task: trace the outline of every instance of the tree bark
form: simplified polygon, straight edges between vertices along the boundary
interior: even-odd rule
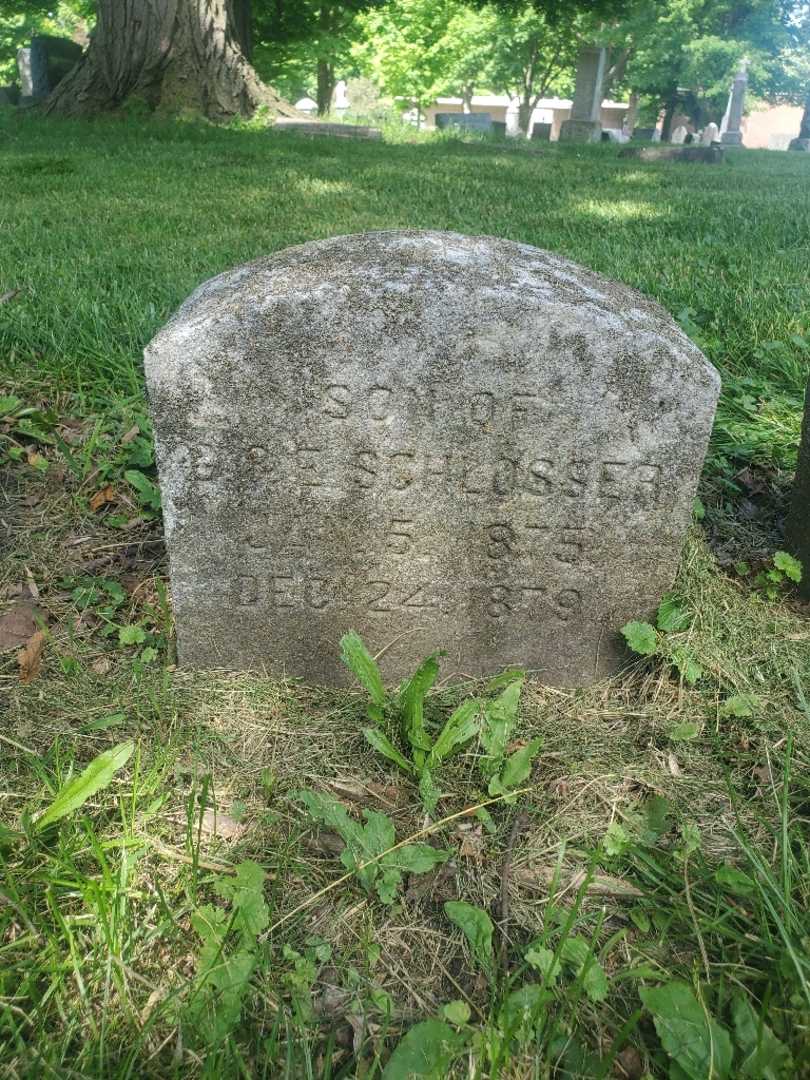
[[[330,110],[335,87],[335,79],[334,66],[327,59],[319,58],[317,64],[317,110],[319,117],[328,114]]]
[[[239,46],[234,5],[245,15],[245,0],[98,0],[97,23],[85,55],[45,101],[44,111],[77,116],[112,110],[138,99],[153,110],[170,113],[191,109],[215,121],[250,115],[262,104],[268,107],[272,113],[296,117],[296,110],[261,82]]]
[[[320,117],[330,112],[335,85],[335,77],[334,66],[330,52],[331,39],[334,29],[334,13],[330,3],[322,3],[318,15],[318,47],[317,70],[317,112]]]
[[[809,92],[805,102],[803,115],[800,126],[799,138],[804,139],[810,139],[810,94]],[[808,578],[810,581],[810,568],[808,568]]]
[[[677,107],[678,103],[676,98],[672,98],[666,103],[664,116],[662,125],[661,142],[668,142],[670,138],[672,125]]]

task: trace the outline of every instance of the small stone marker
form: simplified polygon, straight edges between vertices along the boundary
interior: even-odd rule
[[[683,125],[679,125],[672,133],[670,141],[673,145],[682,145],[685,143],[688,132],[687,128]]]
[[[537,141],[550,141],[553,124],[546,122],[535,122],[532,128],[531,139]]]
[[[601,141],[601,105],[603,96],[602,91],[607,62],[607,50],[602,47],[584,47],[579,54],[571,117],[561,125],[560,141]]]
[[[719,128],[717,124],[713,122],[710,122],[703,131],[701,136],[700,143],[701,146],[710,146],[719,139]]]
[[[29,46],[20,48],[17,53],[17,64],[20,83],[20,103],[26,105],[46,97],[50,89],[47,73],[47,56],[43,45],[38,39],[34,38]]]
[[[792,496],[791,508],[786,523],[786,540],[791,551],[802,564],[802,580],[799,586],[800,595],[810,599],[810,383],[808,381],[805,400],[805,407],[797,466]]]
[[[348,138],[378,140],[382,138],[381,129],[369,126],[335,122],[321,122],[309,120],[298,120],[286,118],[277,118],[273,124],[270,130],[292,132],[308,136],[330,136],[342,138]]]
[[[711,146],[696,146],[626,147],[619,151],[619,157],[633,157],[647,162],[674,161],[693,163],[720,164],[725,160],[724,147],[715,144]]]
[[[492,126],[491,114],[486,112],[470,113],[435,113],[434,123],[439,130],[454,126],[473,131],[492,132]]]
[[[181,663],[199,667],[260,668],[334,686],[348,679],[338,659],[338,639],[351,627],[362,634],[389,679],[403,678],[428,652],[447,649],[446,672],[487,675],[514,664],[534,669],[548,684],[583,685],[618,668],[626,656],[618,630],[628,619],[649,617],[674,576],[711,427],[719,385],[717,373],[662,308],[638,293],[547,252],[509,241],[444,233],[395,231],[336,238],[302,245],[232,270],[200,286],[146,349],[146,373],[154,421]]]

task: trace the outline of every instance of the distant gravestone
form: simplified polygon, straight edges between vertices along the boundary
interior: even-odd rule
[[[810,598],[810,381],[806,391],[804,416],[791,507],[786,523],[786,540],[792,552],[802,563],[802,580],[799,586],[800,593],[806,598]]]
[[[601,105],[603,98],[603,87],[607,63],[607,50],[602,47],[589,46],[581,49],[579,54],[571,116],[561,126],[560,141],[599,142],[601,137]]]
[[[517,663],[554,685],[583,685],[617,669],[625,655],[618,629],[629,619],[647,617],[673,580],[712,423],[720,379],[713,368],[663,309],[640,294],[549,253],[510,241],[445,233],[392,231],[336,238],[302,245],[232,270],[200,286],[146,349],[146,372],[155,428],[180,661],[196,667],[257,668],[332,685],[347,679],[338,658],[338,638],[352,627],[364,636],[389,679],[402,678],[426,654],[445,648],[450,671],[480,676]]]
[[[724,147],[715,144],[711,146],[695,146],[625,147],[619,153],[619,157],[631,157],[650,162],[673,161],[688,163],[721,164],[725,160]]]
[[[633,140],[651,142],[657,129],[654,127],[636,127],[633,132]]]
[[[741,129],[747,85],[747,60],[743,59],[734,80],[724,121],[724,129],[721,136],[721,142],[725,145],[742,146],[742,133]]]
[[[492,128],[491,114],[487,112],[480,112],[476,113],[435,113],[435,124],[438,129],[445,129],[451,127],[459,127],[467,130],[485,132],[490,132]]]
[[[531,136],[532,140],[541,141],[550,141],[551,133],[553,124],[546,122],[535,122],[532,128],[532,132]]]
[[[492,121],[492,133],[502,138],[506,137],[507,131],[507,125],[506,121]]]
[[[700,140],[700,145],[705,146],[710,146],[719,139],[719,128],[717,124],[713,122],[710,122],[703,131]]]
[[[337,122],[321,122],[304,119],[298,120],[279,117],[273,124],[270,130],[277,131],[290,132],[311,137],[320,136],[329,136],[341,138],[380,140],[382,136],[381,129],[369,126]]]
[[[40,40],[34,38],[29,46],[19,49],[17,53],[17,62],[21,93],[20,100],[21,104],[28,104],[46,97],[50,90],[47,72],[47,55],[44,43]]]
[[[682,145],[685,143],[688,132],[687,128],[680,124],[672,133],[670,141],[673,145]]]

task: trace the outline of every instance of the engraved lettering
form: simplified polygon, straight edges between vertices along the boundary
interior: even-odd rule
[[[353,477],[354,482],[359,486],[365,488],[370,488],[377,473],[376,453],[371,450],[361,450],[354,453],[354,465],[357,471]]]
[[[325,595],[326,587],[326,579],[317,577],[310,579],[305,582],[305,599],[307,604],[312,608],[318,610],[325,608],[329,603],[329,598]]]
[[[528,474],[524,479],[524,488],[532,494],[541,495],[549,494],[553,486],[553,474],[555,470],[554,462],[549,459],[538,458],[530,463],[528,467]]]
[[[462,469],[461,488],[462,492],[466,494],[483,494],[485,490],[485,486],[481,486],[484,482],[479,478],[475,480],[474,475],[476,470],[482,468],[479,464],[473,464],[468,466],[465,464]]]
[[[292,576],[282,575],[275,575],[271,578],[273,591],[272,594],[272,602],[275,607],[293,608],[297,606],[296,600],[290,591],[295,585],[295,580]]]
[[[566,621],[573,616],[580,614],[582,605],[582,595],[577,589],[566,589],[557,594],[554,598],[555,608],[555,612],[562,621]]]
[[[514,423],[523,423],[527,422],[529,413],[539,398],[538,394],[526,392],[516,392],[512,398],[512,415]]]
[[[236,579],[236,604],[239,606],[253,606],[259,603],[260,597],[259,578],[252,576],[241,576]]]
[[[325,387],[326,398],[322,411],[328,416],[339,419],[344,419],[349,416],[351,409],[351,391],[347,385],[336,383]]]
[[[395,490],[404,490],[410,486],[414,478],[413,471],[408,467],[415,457],[414,451],[399,451],[391,454],[390,457],[395,466],[392,478],[392,485]]]
[[[392,415],[388,410],[388,408],[393,392],[389,387],[379,385],[372,387],[369,391],[369,412],[372,419],[381,422],[392,419]]]
[[[317,456],[323,452],[320,447],[298,446],[295,452],[295,461],[300,473],[300,481],[304,486],[311,487],[323,486],[323,482],[318,478],[317,471],[318,463]],[[306,455],[316,455],[310,458]]]
[[[643,485],[646,490],[653,505],[657,505],[659,500],[659,488],[662,470],[660,465],[645,462],[638,466],[638,482]]]
[[[598,484],[598,493],[603,498],[611,500],[618,500],[621,496],[620,486],[622,477],[622,470],[627,467],[627,462],[619,461],[602,461]]]
[[[473,395],[470,401],[470,417],[472,422],[484,427],[490,427],[494,421],[495,415],[495,400],[494,395],[490,392],[483,391]]]
[[[373,611],[392,611],[391,605],[383,602],[388,599],[391,586],[391,581],[379,581],[372,581],[368,583],[369,587],[373,594],[368,604],[369,609]]]
[[[436,601],[425,599],[423,593],[425,586],[420,586],[404,599],[404,606],[424,608],[425,607],[436,607]]]
[[[505,458],[500,458],[496,464],[493,482],[493,489],[496,494],[503,495],[510,493],[514,489],[517,466],[517,463]]]
[[[571,461],[569,464],[565,484],[562,490],[562,494],[569,497],[580,497],[584,494],[588,479],[588,471],[590,467],[590,463],[585,461]]]
[[[414,523],[412,519],[392,519],[388,532],[386,547],[392,554],[399,555],[405,554],[411,550],[413,543],[413,535]]]
[[[486,529],[489,540],[486,551],[489,558],[494,559],[502,559],[514,554],[515,532],[509,524],[504,522],[499,522],[491,525]]]
[[[510,598],[510,591],[507,586],[497,585],[490,589],[489,594],[489,598],[486,609],[487,614],[494,618],[500,618],[504,617],[510,613],[512,609]]]

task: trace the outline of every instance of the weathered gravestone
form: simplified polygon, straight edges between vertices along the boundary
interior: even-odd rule
[[[446,649],[448,671],[483,675],[513,664],[529,667],[551,684],[579,685],[616,670],[624,655],[618,630],[628,619],[648,616],[673,579],[710,430],[720,381],[714,369],[661,308],[638,293],[549,253],[504,240],[444,233],[391,231],[330,239],[293,248],[227,272],[199,287],[146,349],[146,372],[154,420],[181,662],[192,666],[259,667],[333,685],[347,678],[337,658],[339,637],[351,627],[362,633],[389,678],[403,677],[426,653]]]
[[[607,50],[602,47],[589,46],[581,49],[579,54],[576,74],[575,89],[570,118],[562,123],[559,137],[561,141],[601,141],[601,105],[603,98],[603,90],[607,61]]]
[[[492,131],[492,125],[491,114],[487,112],[465,113],[443,113],[435,113],[434,123],[439,130],[453,127],[457,127],[467,130],[473,131],[488,132]]]
[[[531,139],[537,141],[550,141],[553,124],[546,122],[535,122],[532,128]]]

